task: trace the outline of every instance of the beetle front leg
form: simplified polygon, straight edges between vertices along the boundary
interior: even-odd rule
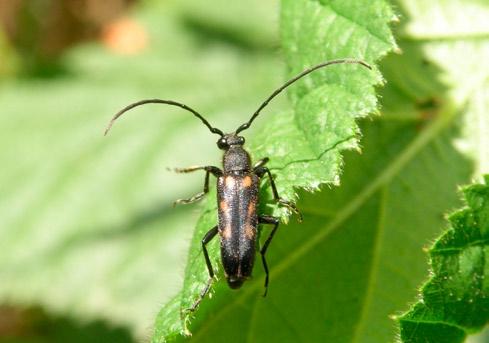
[[[176,206],[178,204],[187,204],[195,202],[201,200],[209,190],[209,179],[210,173],[217,177],[222,176],[222,171],[218,167],[212,166],[195,166],[197,167],[183,168],[178,168],[174,169],[175,172],[180,173],[188,173],[199,170],[205,170],[206,172],[203,192],[199,193],[192,197],[187,199],[179,199],[174,202],[172,206]]]
[[[209,277],[208,281],[205,287],[200,294],[198,299],[194,303],[187,311],[194,312],[209,291],[214,277],[214,273],[212,265],[209,256],[206,245],[215,237],[218,232],[218,227],[217,225],[208,231],[202,240],[202,247],[207,268],[208,269]]]
[[[280,204],[285,206],[291,210],[293,212],[299,217],[299,222],[302,222],[303,217],[298,208],[292,203],[286,200],[279,197],[273,177],[269,169],[268,168],[263,166],[264,162],[263,164],[258,166],[259,167],[255,167],[254,171],[260,178],[264,175],[266,174],[268,175],[274,199],[276,201]],[[264,159],[260,161],[260,162],[265,160],[265,159]],[[268,161],[268,159],[266,159],[266,161]]]
[[[269,159],[270,158],[266,157],[262,159],[257,162],[253,167],[256,173],[256,170],[262,167],[267,163],[268,163]]]
[[[266,215],[262,215],[258,218],[260,224],[270,224],[274,226],[263,247],[261,247],[260,252],[265,273],[265,285],[264,283],[265,291],[263,297],[267,295],[268,290],[269,278],[269,271],[265,255],[269,245],[270,244],[279,225],[279,219],[275,217]]]

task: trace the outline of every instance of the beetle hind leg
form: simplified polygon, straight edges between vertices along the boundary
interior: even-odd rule
[[[198,307],[209,291],[213,281],[214,277],[214,273],[212,265],[209,256],[206,245],[217,235],[218,231],[218,227],[217,225],[210,229],[206,234],[202,240],[202,247],[207,268],[209,274],[209,278],[206,285],[203,289],[199,295],[199,298],[195,301],[191,307],[185,310],[187,312],[194,312]]]
[[[260,215],[259,218],[259,224],[269,224],[274,226],[270,234],[266,240],[264,244],[260,249],[261,259],[262,257],[262,262],[265,273],[265,281],[264,285],[265,289],[263,296],[265,298],[268,292],[269,278],[269,272],[268,265],[266,259],[266,252],[278,228],[279,224],[279,218],[267,215]]]

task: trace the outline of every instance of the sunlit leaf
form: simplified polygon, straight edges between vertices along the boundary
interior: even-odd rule
[[[463,342],[468,334],[481,330],[489,321],[489,271],[488,267],[489,237],[489,177],[486,175],[486,183],[468,186],[463,191],[465,200],[467,204],[465,208],[454,213],[449,217],[450,227],[434,244],[430,250],[432,276],[428,282],[422,287],[420,299],[411,309],[400,318],[402,341],[411,343],[420,342],[439,342],[450,343]]]

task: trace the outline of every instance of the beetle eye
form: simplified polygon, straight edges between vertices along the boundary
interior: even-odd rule
[[[241,146],[242,145],[246,142],[245,141],[244,137],[240,136],[238,138],[238,142]]]
[[[228,146],[227,140],[225,138],[221,138],[217,141],[217,145],[219,149],[226,149]]]

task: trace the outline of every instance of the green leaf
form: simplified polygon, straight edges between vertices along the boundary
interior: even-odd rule
[[[448,87],[447,95],[458,111],[455,121],[458,132],[453,138],[452,144],[456,149],[473,162],[473,176],[478,177],[482,174],[489,172],[489,167],[487,149],[489,145],[489,118],[487,114],[489,83],[489,68],[481,67],[480,60],[487,58],[489,50],[489,25],[485,19],[489,14],[489,5],[482,1],[469,1],[462,4],[458,1],[445,0],[432,2],[418,1],[399,1],[399,7],[408,20],[400,29],[400,41],[401,47],[404,40],[415,46],[425,55],[425,64],[438,66],[442,71],[439,77]],[[419,338],[415,335],[411,338],[408,334],[406,341],[427,342],[451,342],[449,333],[455,328],[448,326],[440,325],[431,338],[423,339],[421,330]],[[465,336],[464,329],[460,328],[457,335],[452,336],[453,341],[461,340]],[[432,100],[439,101],[437,95],[433,94]],[[413,298],[405,303],[410,304]],[[406,306],[398,308],[406,310]],[[451,208],[447,207],[444,212]]]
[[[276,180],[281,194],[287,198],[294,198],[294,187],[315,190],[323,183],[339,185],[339,174],[341,163],[340,150],[358,148],[359,129],[354,121],[376,111],[377,102],[373,86],[380,83],[381,76],[356,65],[340,65],[322,69],[311,75],[309,79],[290,88],[289,94],[296,111],[277,115],[255,140],[254,153],[258,156],[271,156],[271,169],[276,169]],[[325,61],[340,58],[357,58],[372,63],[382,57],[395,46],[388,24],[395,17],[385,1],[373,1],[362,3],[350,1],[343,2],[337,1],[327,2],[304,0],[306,1],[282,1],[282,41],[288,68],[288,75],[292,76],[309,66]]]
[[[458,203],[453,191],[459,183],[469,179],[471,164],[453,148],[452,141],[457,132],[443,113],[443,121],[436,121],[420,135],[420,121],[380,119],[363,124],[363,152],[360,157],[355,151],[347,153],[341,187],[312,195],[304,193],[299,206],[305,215],[304,224],[291,223],[279,231],[270,253],[271,279],[270,292],[266,299],[261,298],[263,275],[258,265],[254,280],[237,292],[230,290],[221,281],[212,299],[205,301],[191,328],[194,334],[191,340],[199,342],[235,340],[239,342],[252,341],[262,342],[275,341],[388,342],[395,337],[394,325],[388,316],[396,311],[414,296],[417,283],[425,277],[425,259],[421,249],[426,239],[433,236],[442,224],[442,212]],[[425,197],[430,199],[429,206],[416,207]],[[161,312],[157,320],[163,320],[168,313]],[[428,83],[433,76],[425,74]]]
[[[341,164],[341,150],[358,148],[359,130],[355,121],[376,110],[377,104],[374,87],[381,82],[380,73],[370,71],[359,65],[334,65],[319,71],[290,88],[290,94],[295,110],[275,114],[251,141],[250,150],[255,160],[265,157],[270,157],[270,168],[273,172],[278,189],[282,197],[293,200],[297,199],[295,189],[317,190],[321,184],[338,184]],[[388,25],[394,16],[385,1],[365,2],[363,7],[356,2],[334,5],[306,0],[302,1],[282,1],[282,39],[290,77],[308,67],[323,61],[339,58],[357,58],[373,63],[395,46]],[[179,296],[182,313],[194,303],[208,280],[208,275],[201,251],[201,239],[216,222],[215,196],[210,196],[203,214],[198,223],[191,243],[183,290]],[[158,342],[175,337],[175,327],[179,333],[186,333],[186,326],[191,318],[188,314],[183,315],[179,327],[167,321],[167,317],[178,318],[174,313],[176,304],[172,302],[169,306],[162,309],[156,323],[156,332],[152,340]],[[198,312],[198,323],[193,325],[192,332],[199,336],[205,316],[226,313],[218,306],[233,298],[222,282],[214,290],[219,299],[204,302]],[[242,289],[238,297],[243,300],[251,293],[255,296],[262,286],[263,279],[257,277]],[[220,270],[218,245],[214,242],[208,247],[214,268]],[[262,201],[262,211],[279,215],[285,220],[288,213],[273,207],[267,207],[266,201]],[[256,318],[247,312],[233,319],[247,322]],[[366,8],[371,15],[369,20],[365,20],[363,14]],[[263,190],[263,198],[270,199],[269,190]],[[284,292],[287,282],[273,292]],[[287,256],[287,252],[278,250],[278,255]],[[272,273],[278,273],[277,268],[272,268]],[[307,244],[302,244],[302,249],[307,249]],[[322,292],[319,287],[314,293]],[[301,231],[308,229],[301,227]]]
[[[467,207],[454,213],[449,217],[450,227],[434,244],[430,250],[432,277],[422,288],[420,298],[417,303],[413,305],[409,311],[400,317],[401,335],[403,342],[463,342],[468,334],[481,330],[489,321],[489,271],[488,267],[489,263],[489,176],[486,176],[485,184],[477,184],[469,186],[463,189]]]

